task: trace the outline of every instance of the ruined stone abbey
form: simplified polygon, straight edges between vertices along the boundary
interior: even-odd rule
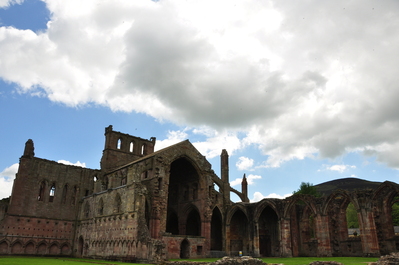
[[[318,198],[308,195],[294,195],[285,199],[264,199],[260,202],[250,203],[247,194],[247,183],[244,175],[241,192],[229,186],[229,158],[226,150],[221,150],[221,168],[220,177],[214,172],[205,157],[187,140],[154,152],[155,138],[148,140],[115,131],[110,125],[105,131],[105,145],[99,170],[61,164],[53,161],[35,157],[33,140],[28,140],[21,158],[11,197],[0,201],[0,254],[57,255],[125,260],[156,262],[166,259],[233,256],[239,253],[256,257],[269,256],[377,256],[399,250],[399,236],[395,235],[391,214],[392,206],[399,193],[399,184],[384,181],[377,189],[351,191],[337,190],[330,195]],[[350,235],[347,228],[346,209],[350,202],[356,207],[359,223],[359,232],[357,236]],[[232,191],[241,198],[242,202],[234,203],[229,199]]]

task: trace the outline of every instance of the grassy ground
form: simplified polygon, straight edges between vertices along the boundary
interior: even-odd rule
[[[345,265],[367,265],[367,263],[376,261],[380,258],[374,258],[354,257],[297,257],[293,258],[262,258],[263,261],[267,263],[276,263],[280,264],[281,263],[287,265],[307,265],[312,262],[315,261],[336,261],[341,263]]]
[[[67,258],[33,257],[24,257],[0,256],[0,265],[23,265],[27,264],[32,265],[91,265],[99,264],[101,265],[122,264],[128,264],[126,263],[110,261],[97,260],[85,259]],[[349,257],[326,257],[322,258],[312,257],[297,257],[295,258],[261,258],[266,263],[270,263],[290,265],[307,265],[313,261],[337,261],[342,263],[345,265],[366,265],[370,262],[376,262],[378,258]],[[200,259],[198,260],[189,260],[192,261],[203,261],[212,262],[218,259]]]
[[[98,264],[102,265],[121,264],[128,264],[126,263],[111,261],[96,260],[88,259],[67,258],[45,257],[28,257],[4,256],[0,256],[0,265],[27,265],[25,264],[34,265],[89,265],[93,265]]]
[[[351,257],[296,257],[292,258],[261,258],[262,261],[269,264],[273,264],[296,265],[307,265],[314,261],[336,261],[341,263],[345,265],[367,265],[367,263],[376,262],[379,258],[352,257]],[[212,262],[218,259],[197,259],[189,261],[201,261]]]

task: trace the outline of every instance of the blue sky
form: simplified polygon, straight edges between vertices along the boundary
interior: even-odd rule
[[[339,178],[354,177],[375,181],[397,181],[399,164],[399,105],[398,64],[399,4],[395,1],[354,1],[349,4],[345,1],[324,2],[316,1],[280,1],[276,3],[269,1],[199,1],[162,0],[158,1],[112,1],[0,0],[0,147],[0,198],[9,196],[20,156],[28,139],[34,140],[36,157],[98,169],[104,143],[104,128],[111,124],[115,130],[145,138],[157,137],[157,149],[188,139],[207,157],[216,173],[220,175],[220,152],[226,148],[230,155],[230,180],[234,188],[240,189],[239,181],[245,173],[249,180],[249,196],[252,202],[265,197],[284,197],[296,190],[301,182],[320,183]]]

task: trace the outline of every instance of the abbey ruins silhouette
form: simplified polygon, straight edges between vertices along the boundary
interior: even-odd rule
[[[165,259],[234,256],[241,251],[246,255],[257,257],[270,256],[288,257],[295,256],[378,256],[399,250],[399,236],[395,235],[392,217],[392,206],[399,192],[399,184],[386,181],[374,189],[357,190],[353,191],[337,190],[330,195],[317,198],[309,195],[294,195],[285,199],[267,199],[254,203],[249,202],[245,175],[242,181],[241,191],[233,189],[229,183],[229,157],[226,150],[221,150],[221,171],[218,177],[205,157],[187,140],[154,152],[156,138],[144,139],[116,131],[110,126],[105,129],[105,145],[101,161],[101,169],[92,169],[62,164],[34,156],[34,141],[28,140],[21,158],[11,197],[0,201],[0,254],[55,255],[136,261],[157,262]],[[346,217],[346,208],[350,202],[356,207],[359,223],[358,236],[349,235]],[[237,194],[242,202],[235,203],[230,200],[231,192]]]

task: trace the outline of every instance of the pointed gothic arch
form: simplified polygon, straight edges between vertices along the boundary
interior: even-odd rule
[[[237,256],[241,250],[244,255],[248,255],[251,250],[249,242],[250,238],[249,237],[249,221],[248,216],[242,206],[237,203],[232,209],[228,216],[229,216],[228,220],[228,227],[230,236],[229,241],[229,247],[230,255]]]
[[[224,250],[223,249],[223,222],[222,215],[218,207],[215,207],[212,212],[211,225],[211,250],[220,251]]]

